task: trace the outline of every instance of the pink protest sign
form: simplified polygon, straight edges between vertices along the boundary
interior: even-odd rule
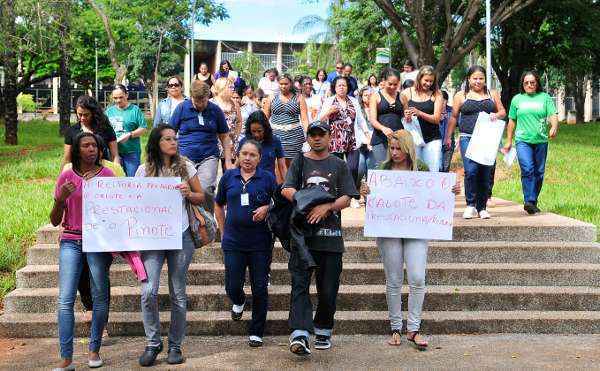
[[[453,215],[454,211],[455,199],[452,188],[456,181],[456,175],[452,173],[376,170],[369,170],[368,183],[371,193],[367,196],[364,235],[368,237],[379,237],[452,240]]]
[[[154,178],[128,178],[94,178],[84,184],[83,193],[83,252],[103,252],[182,249],[182,197],[177,185],[182,181],[176,177]]]

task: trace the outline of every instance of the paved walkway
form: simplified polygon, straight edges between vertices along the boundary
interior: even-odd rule
[[[572,336],[503,334],[491,335],[463,336],[459,335],[431,337],[430,351],[419,352],[408,346],[405,341],[400,347],[387,346],[387,336],[354,335],[350,336],[334,336],[334,347],[327,351],[314,351],[310,358],[298,357],[288,352],[286,337],[265,338],[264,348],[254,349],[247,347],[245,337],[190,337],[185,340],[184,349],[187,360],[185,364],[176,367],[166,364],[166,356],[163,352],[155,369],[342,369],[524,369],[588,370],[600,369],[600,335],[586,335]],[[0,369],[50,369],[55,366],[58,355],[57,339],[3,340],[0,351]],[[144,347],[144,338],[110,338],[101,351],[107,362],[104,369],[141,369],[137,364],[137,358]],[[87,343],[77,339],[75,361],[78,369],[87,369],[86,356]]]

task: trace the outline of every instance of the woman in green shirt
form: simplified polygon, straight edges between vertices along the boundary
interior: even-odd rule
[[[106,110],[106,114],[116,134],[121,163],[126,175],[130,177],[134,175],[140,165],[141,151],[140,138],[146,130],[147,126],[143,113],[137,105],[128,103],[128,92],[126,87],[118,83],[112,93],[112,97],[115,104]]]
[[[541,212],[536,203],[543,183],[548,146],[548,140],[556,136],[558,129],[558,120],[554,103],[551,96],[542,91],[539,76],[535,71],[525,71],[521,77],[520,93],[512,99],[509,112],[509,122],[507,128],[507,140],[502,152],[507,154],[512,147],[513,135],[515,139],[517,156],[521,170],[521,178],[524,197],[524,210],[529,214],[535,214]],[[548,131],[548,120],[551,124]]]

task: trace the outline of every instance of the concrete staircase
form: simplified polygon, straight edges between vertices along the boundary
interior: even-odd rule
[[[502,200],[490,211],[494,217],[488,221],[460,219],[464,203],[458,201],[455,218],[455,239],[451,242],[431,242],[427,275],[428,286],[423,316],[423,332],[437,334],[460,333],[600,333],[600,245],[596,243],[596,228],[592,225],[549,213],[528,217],[520,206]],[[363,210],[346,210],[343,217],[347,251],[344,256],[344,267],[338,302],[335,332],[349,334],[363,333],[382,334],[389,332],[385,292],[385,277],[374,240],[362,237]],[[37,244],[28,251],[28,265],[17,272],[17,289],[5,297],[5,313],[0,318],[0,335],[8,337],[48,337],[57,335],[56,308],[58,265],[58,229],[46,226],[38,231]],[[246,324],[230,321],[230,305],[224,290],[224,270],[219,244],[214,244],[196,252],[188,276],[188,334],[199,335],[246,334]],[[139,287],[128,266],[118,259],[111,268],[111,311],[108,331],[112,335],[144,335],[141,320]],[[286,334],[290,291],[286,252],[277,244],[273,259],[267,332],[271,334]],[[167,328],[169,319],[169,303],[165,266],[159,298],[163,327]],[[77,318],[77,335],[85,335],[89,326]],[[250,311],[245,311],[244,320],[249,319]]]

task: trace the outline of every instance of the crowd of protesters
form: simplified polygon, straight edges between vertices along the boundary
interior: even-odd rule
[[[78,289],[85,307],[92,312],[88,366],[102,367],[100,355],[101,338],[109,317],[111,253],[83,253],[82,248],[82,182],[95,177],[120,176],[153,177],[177,176],[183,180],[179,186],[183,204],[202,205],[209,201],[220,231],[225,270],[225,291],[231,302],[231,320],[240,320],[248,304],[243,288],[248,268],[252,291],[252,307],[248,344],[253,347],[262,346],[268,307],[268,288],[274,238],[266,221],[270,206],[277,197],[299,206],[310,200],[310,208],[301,211],[310,234],[303,234],[303,247],[292,242],[289,263],[291,282],[289,350],[297,355],[311,354],[311,335],[315,335],[314,348],[321,350],[331,348],[344,245],[340,212],[350,206],[358,208],[370,192],[363,180],[369,170],[448,172],[457,142],[464,166],[465,219],[492,217],[487,208],[493,182],[493,166],[482,165],[464,156],[480,112],[490,113],[490,120],[505,119],[507,115],[497,92],[488,88],[483,67],[471,66],[462,89],[455,94],[451,103],[432,66],[416,67],[408,60],[400,71],[389,67],[360,84],[350,63],[337,63],[334,71],[318,70],[314,76],[290,76],[269,68],[254,88],[225,59],[212,75],[207,64],[202,62],[191,86],[190,97],[184,96],[182,79],[175,75],[166,80],[168,97],[159,102],[143,157],[140,138],[148,129],[140,108],[128,102],[128,88],[117,84],[112,94],[114,104],[104,111],[92,97],[82,96],[76,102],[77,123],[65,135],[64,154],[50,218],[53,225],[62,225],[59,264],[58,328],[61,360],[58,370],[73,370],[74,305]],[[127,257],[132,263],[141,262],[141,310],[147,345],[139,359],[140,366],[152,366],[163,349],[158,299],[161,270],[166,260],[171,308],[167,357],[168,364],[184,363],[182,344],[185,336],[187,301],[186,291],[187,273],[194,251],[188,214],[182,216],[182,249],[133,253]],[[514,97],[508,111],[507,137],[501,151],[508,154],[514,144],[521,169],[525,212],[539,214],[538,200],[543,181],[549,138],[555,137],[559,126],[552,98],[543,91],[537,72],[527,71],[521,78],[521,93]],[[407,342],[421,350],[427,349],[427,340],[418,333],[425,290],[427,240],[396,238],[377,238],[377,244],[385,271],[391,334],[389,345],[400,345],[402,326],[400,293],[405,265],[409,288]],[[314,316],[309,290],[313,273],[316,279],[317,303]],[[462,190],[458,183],[452,190],[457,194]]]

